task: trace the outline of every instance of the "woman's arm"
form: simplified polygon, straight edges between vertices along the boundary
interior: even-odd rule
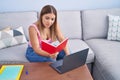
[[[62,33],[58,24],[56,29],[57,33],[57,37],[60,42],[62,42],[65,38]],[[66,48],[65,46],[64,50],[66,54],[67,55],[71,54],[70,53],[68,49],[68,45],[66,45]]]
[[[50,57],[49,53],[46,52],[40,48],[39,41],[37,35],[37,33],[34,27],[32,26],[30,26],[29,29],[29,36],[32,47],[34,51],[38,54],[42,56]]]

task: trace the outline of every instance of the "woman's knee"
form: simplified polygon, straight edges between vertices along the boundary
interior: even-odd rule
[[[64,50],[60,51],[58,55],[56,60],[59,60],[64,58],[65,54]]]

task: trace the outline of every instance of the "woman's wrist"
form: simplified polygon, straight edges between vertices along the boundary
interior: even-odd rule
[[[66,52],[66,56],[69,55],[71,54],[68,52]]]
[[[47,57],[51,58],[49,57],[51,57],[49,53],[48,52]]]

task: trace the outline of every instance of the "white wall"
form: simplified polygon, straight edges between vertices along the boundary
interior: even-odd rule
[[[91,9],[106,8],[120,8],[120,0],[0,0],[0,12],[16,11],[26,11],[33,10],[40,11],[40,10],[44,5],[49,4],[50,4],[56,7],[57,10],[78,10]]]

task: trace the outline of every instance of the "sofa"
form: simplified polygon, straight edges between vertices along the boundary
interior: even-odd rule
[[[71,54],[78,51],[88,48],[89,48],[89,50],[87,58],[86,63],[94,79],[95,80],[120,80],[120,78],[119,73],[120,75],[119,68],[118,68],[120,64],[118,61],[119,61],[120,43],[119,41],[115,41],[109,40],[107,39],[108,27],[108,14],[116,15],[120,15],[120,10],[119,8],[117,9],[104,9],[84,10],[78,11],[80,10],[74,11],[76,10],[66,11],[58,11],[58,23],[59,21],[60,28],[64,36],[69,38],[68,45]],[[30,62],[26,59],[25,55],[28,44],[27,42],[29,41],[28,28],[30,24],[36,21],[39,17],[39,12],[35,11],[22,11],[18,12],[1,12],[0,15],[0,29],[2,32],[2,29],[8,27],[8,26],[12,28],[12,29],[16,29],[18,27],[22,26],[25,37],[27,41],[26,43],[23,43],[15,45],[0,49],[0,64],[13,64],[17,63]]]
[[[120,75],[119,77],[120,71],[119,72],[120,61],[119,63],[120,57],[119,59],[120,53],[119,55],[120,51],[120,39],[119,41],[115,40],[109,40],[107,39],[108,35],[108,31],[110,26],[109,22],[109,18],[108,15],[120,16],[120,8],[116,8],[118,9],[110,9],[88,10],[82,11],[82,20],[83,36],[85,41],[93,51],[95,55],[94,63],[93,68],[93,74],[92,74],[95,80],[120,80]],[[119,25],[120,27],[120,24]],[[120,33],[119,34],[120,36]]]

